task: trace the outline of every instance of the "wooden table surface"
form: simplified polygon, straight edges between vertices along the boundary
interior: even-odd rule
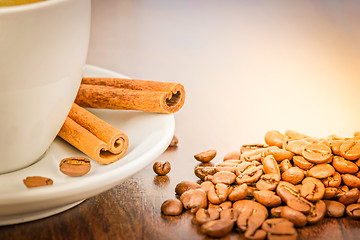
[[[256,5],[251,1],[221,1],[111,0],[93,0],[91,36],[87,63],[122,73],[134,78],[178,82],[184,85],[187,93],[185,106],[175,114],[176,124],[175,134],[179,140],[178,148],[166,150],[156,161],[169,161],[173,168],[166,177],[157,177],[150,166],[139,166],[142,170],[117,186],[85,201],[79,205],[62,213],[42,219],[26,223],[0,227],[0,239],[185,239],[207,239],[192,222],[192,215],[188,213],[175,217],[162,216],[160,206],[164,200],[175,197],[175,185],[183,180],[198,181],[192,170],[198,164],[192,156],[196,153],[210,149],[216,149],[218,154],[214,161],[220,162],[225,153],[239,149],[242,144],[263,143],[263,137],[267,130],[275,129],[282,131],[291,129],[315,136],[324,136],[332,134],[349,135],[359,130],[360,114],[358,105],[360,85],[358,69],[354,69],[358,60],[353,49],[354,45],[342,33],[341,22],[337,25],[331,19],[331,7],[306,1],[291,4],[287,1],[258,1]],[[299,229],[299,239],[360,239],[360,222],[347,218],[336,219],[326,219],[320,224]],[[345,4],[343,10],[354,22],[359,20],[358,8]],[[223,239],[245,239],[241,233],[234,233]],[[350,24],[344,34],[349,34]]]

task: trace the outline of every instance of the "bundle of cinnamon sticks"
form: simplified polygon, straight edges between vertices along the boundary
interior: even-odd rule
[[[85,109],[83,108],[97,108],[108,109],[131,110],[137,110],[158,113],[174,113],[181,109],[185,101],[185,91],[183,86],[178,83],[174,83],[118,78],[87,78],[83,77],[77,96],[67,118],[58,135],[60,137],[96,161],[102,164],[108,164],[117,161],[123,157],[127,150],[129,144],[129,140],[126,134],[100,119]]]

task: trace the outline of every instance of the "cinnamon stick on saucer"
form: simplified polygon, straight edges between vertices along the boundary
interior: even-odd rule
[[[129,143],[127,135],[94,115],[88,111],[74,103],[67,118],[58,135],[60,137],[87,155],[94,160],[102,164],[108,164],[119,160],[126,153]]]
[[[183,86],[178,83],[174,83],[153,81],[118,78],[106,78],[84,77],[81,84],[75,103],[83,107],[94,108],[116,109],[129,110],[136,110],[161,113],[174,113],[181,109],[184,104],[185,98],[185,91]]]

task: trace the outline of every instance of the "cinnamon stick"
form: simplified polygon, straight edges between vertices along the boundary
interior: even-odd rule
[[[67,118],[58,135],[60,137],[87,155],[94,160],[102,164],[108,164],[119,160],[126,153],[129,143],[127,135],[94,115],[88,111],[74,103]]]
[[[116,109],[127,110],[136,110],[160,113],[174,113],[181,109],[184,104],[185,98],[185,91],[183,86],[178,83],[174,83],[153,81],[132,79],[116,78],[106,78],[84,77],[81,84],[75,103],[83,107],[94,108]]]

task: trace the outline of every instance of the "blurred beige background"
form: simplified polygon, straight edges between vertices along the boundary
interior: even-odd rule
[[[134,78],[178,82],[184,85],[187,92],[185,107],[176,114],[176,135],[181,139],[185,133],[193,132],[191,142],[198,142],[196,149],[211,147],[227,150],[237,149],[241,144],[257,142],[262,142],[265,132],[272,129],[283,131],[290,129],[318,137],[336,134],[343,136],[351,136],[354,131],[360,130],[360,26],[360,1],[269,1],[265,0],[251,1],[231,0],[227,1],[199,0],[93,0],[92,27],[88,63],[119,72]]]

